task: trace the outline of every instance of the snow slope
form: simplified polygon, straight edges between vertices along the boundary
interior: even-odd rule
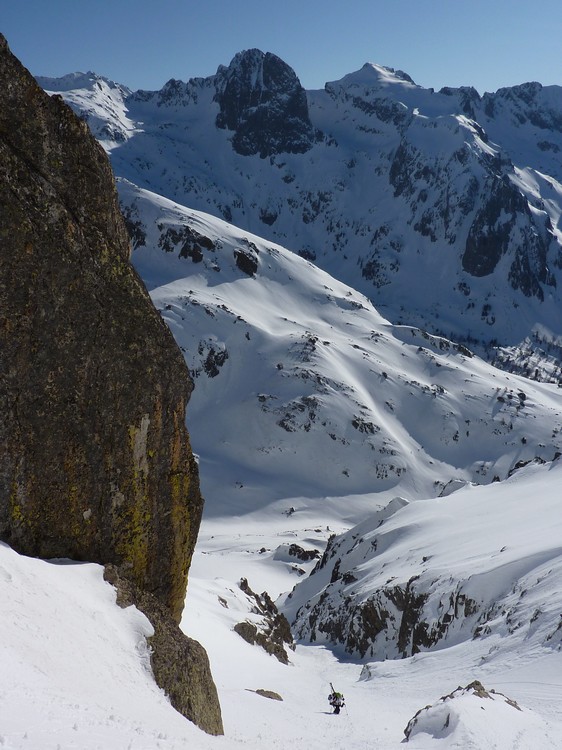
[[[190,584],[184,626],[207,645],[221,693],[234,700],[224,703],[226,735],[249,744],[258,736],[265,746],[372,747],[391,748],[399,743],[407,723],[419,708],[477,677],[521,703],[524,712],[512,719],[501,703],[488,710],[487,722],[474,722],[472,706],[459,705],[456,728],[447,735],[448,746],[519,748],[556,745],[560,738],[560,643],[558,466],[540,465],[556,457],[560,390],[498,372],[460,348],[410,327],[390,325],[362,296],[276,245],[122,182],[119,193],[144,237],[133,258],[182,348],[196,380],[188,421],[200,462],[207,507]],[[318,574],[305,578],[316,562],[290,555],[291,544],[322,555],[332,534],[345,532],[329,545],[344,544],[358,532],[348,527],[358,522],[371,529],[369,517],[382,512],[400,529],[401,512],[419,513],[403,534],[389,532],[384,571],[364,551],[364,595],[371,594],[391,579],[402,582],[419,573],[419,561],[428,558],[424,581],[431,582],[433,597],[471,594],[481,609],[482,638],[475,641],[464,635],[462,619],[452,620],[438,650],[395,661],[335,660],[335,652],[310,644],[306,632],[288,668],[240,640],[232,630],[235,623],[253,617],[237,583],[246,577],[253,589],[280,596],[290,617],[297,604],[318,596]],[[348,724],[343,728],[323,723],[324,699],[331,680],[348,696]],[[256,717],[257,686],[281,693],[292,718],[287,722],[279,703],[267,704]],[[541,453],[544,458],[515,473],[511,481],[474,489],[465,483],[500,478]],[[381,510],[397,492],[408,498],[402,511]],[[373,452],[378,466],[404,466],[404,472],[372,472]],[[437,620],[447,612],[432,602],[426,606]],[[431,746],[432,731],[409,741]],[[290,601],[285,595],[303,578]],[[241,673],[252,676],[241,686]],[[282,408],[263,409],[272,402]]]
[[[41,78],[41,85],[59,95],[63,95],[68,104],[73,107],[88,124],[93,134],[101,141],[108,152],[131,137],[138,129],[128,115],[125,99],[133,93],[126,87],[93,72],[69,74],[60,78]]]
[[[506,477],[516,464],[534,459],[552,460],[561,449],[562,395],[558,388],[509,375],[484,363],[464,348],[410,326],[396,326],[383,319],[366,298],[280,246],[120,181],[120,197],[140,239],[132,259],[184,353],[196,383],[188,417],[194,450],[200,454],[205,496],[219,498],[230,513],[245,512],[291,496],[302,505],[317,501],[337,507],[339,495],[348,497],[340,516],[353,524],[369,506],[363,495],[376,491],[387,501],[399,492],[418,497],[434,497],[451,481],[485,483]],[[207,514],[217,514],[216,504],[210,501]]]
[[[437,705],[421,716],[407,746],[414,748],[465,748],[505,750],[559,747],[562,737],[562,657],[558,640],[543,646],[538,637],[517,633],[504,637],[497,633],[475,641],[467,640],[405,659],[369,662],[338,660],[331,651],[319,645],[298,645],[287,667],[257,647],[249,645],[231,630],[235,623],[252,616],[237,583],[240,575],[287,590],[294,575],[289,566],[258,550],[257,544],[271,550],[280,542],[314,535],[314,521],[324,522],[325,514],[271,514],[267,510],[256,512],[251,519],[231,517],[226,524],[211,519],[205,524],[193,564],[183,628],[207,647],[224,712],[225,737],[209,737],[176,714],[149,678],[141,637],[148,631],[146,620],[133,609],[117,609],[113,591],[96,565],[52,563],[20,557],[4,545],[0,546],[0,589],[5,615],[2,619],[2,722],[0,746],[15,750],[92,750],[210,748],[283,748],[290,745],[318,750],[399,750],[407,724],[423,706]],[[544,500],[535,516],[540,524],[528,526],[529,544],[522,540],[517,550],[525,567],[540,545],[538,531],[548,524],[548,508],[554,508],[559,494],[553,477],[560,471],[541,466],[533,475],[533,488]],[[487,544],[475,542],[469,520],[473,490],[457,503],[460,551],[456,562],[474,563],[464,552],[485,552],[494,539],[491,531],[485,534]],[[438,699],[475,680],[517,702],[520,711],[499,697],[484,699],[463,690],[448,700],[445,714]],[[347,706],[340,716],[332,716],[326,699],[331,682],[346,695]],[[560,581],[545,576],[540,593],[543,603],[558,595]],[[435,517],[429,501],[419,503],[418,521],[427,531]],[[493,506],[501,484],[480,488],[481,502]],[[505,516],[502,538],[517,536],[518,517]],[[544,539],[544,551],[555,541],[558,510]],[[277,692],[284,700],[270,700],[255,693],[259,688]],[[437,554],[446,554],[446,541],[439,537]],[[404,562],[398,561],[395,573],[400,573]]]
[[[465,570],[473,593],[490,599],[498,592],[496,616],[488,632],[477,639],[451,636],[436,648],[403,659],[346,658],[340,649],[330,650],[319,642],[302,641],[290,658],[292,666],[283,667],[254,647],[246,646],[237,658],[237,634],[223,632],[226,622],[230,628],[245,615],[237,582],[241,575],[272,591],[287,590],[296,576],[291,562],[284,562],[279,552],[289,540],[320,548],[326,521],[334,518],[323,510],[287,514],[260,511],[241,519],[208,519],[203,526],[188,596],[184,625],[207,645],[224,704],[226,730],[252,744],[258,730],[266,747],[281,747],[290,743],[315,748],[401,748],[407,723],[417,711],[475,680],[517,702],[522,711],[492,700],[481,708],[480,699],[452,699],[449,712],[456,717],[448,732],[444,726],[447,717],[421,721],[409,744],[413,748],[518,748],[557,747],[562,742],[560,619],[559,477],[561,466],[532,467],[510,482],[517,513],[506,512],[511,488],[498,483],[457,493],[447,498],[413,502],[391,517],[389,531],[400,530],[384,552],[384,559],[365,559],[363,585],[372,592],[380,583],[373,577],[378,565],[386,564],[379,577],[403,579],[411,570],[417,573],[423,552],[434,555],[433,572],[451,565],[452,577]],[[255,716],[255,696],[250,693],[242,703],[236,697],[245,689],[260,686],[276,691],[284,697],[290,717],[279,727],[274,712],[282,713],[284,704],[276,704],[256,727],[244,726],[244,719]],[[325,715],[330,682],[348,698],[343,734],[333,716]],[[292,597],[304,596],[302,589],[314,587],[318,572],[298,586]],[[454,505],[444,519],[435,509],[451,501]],[[355,528],[336,540],[344,543],[357,533]],[[533,513],[528,512],[528,493],[534,494]],[[501,604],[509,607],[509,617],[501,616]],[[432,562],[427,563],[426,581],[430,578]],[[491,524],[483,524],[481,517],[491,515]],[[522,583],[528,587],[528,600],[522,594]],[[416,517],[400,519],[405,510]],[[455,531],[453,539],[442,531]],[[502,525],[492,523],[500,516]],[[535,576],[541,579],[535,590]]]
[[[413,502],[395,501],[332,542],[313,575],[300,583],[285,602],[284,611],[295,624],[294,634],[308,640],[342,645],[349,654],[379,659],[407,657],[432,648],[442,648],[478,638],[494,642],[490,654],[514,647],[513,642],[559,651],[562,640],[562,545],[562,519],[558,489],[562,476],[562,466],[558,460],[546,467],[537,464],[520,470],[489,493],[488,488],[468,486],[446,497]]]
[[[133,607],[123,610],[115,605],[115,590],[103,580],[103,569],[97,565],[31,559],[18,555],[5,544],[0,544],[0,584],[2,605],[0,648],[2,669],[0,729],[0,747],[9,749],[22,748],[49,750],[79,748],[165,748],[171,736],[186,741],[198,733],[174,710],[151,678],[149,655],[144,636],[152,634],[152,628],[146,618]]]

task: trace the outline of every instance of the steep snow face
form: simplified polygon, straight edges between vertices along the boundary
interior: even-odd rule
[[[120,144],[97,130],[111,152],[116,174],[182,204],[212,213],[247,230],[286,246],[365,294],[394,322],[408,322],[479,348],[517,347],[527,339],[534,350],[527,358],[528,342],[519,348],[504,350],[501,360],[525,373],[542,340],[535,332],[548,328],[550,343],[562,332],[560,237],[562,161],[556,156],[562,147],[562,98],[557,88],[528,84],[481,97],[473,88],[430,90],[417,86],[407,74],[373,64],[305,95],[294,71],[275,56],[249,49],[208,78],[169,82],[160,92],[138,92],[124,98],[129,124],[124,124],[120,113],[101,108],[110,131],[127,135]],[[59,87],[74,106],[88,109],[88,100],[98,96],[91,87],[71,89],[67,79]],[[550,366],[539,376],[557,379]]]
[[[485,94],[475,109],[478,120],[485,127],[491,138],[501,142],[509,138],[512,158],[519,166],[532,166],[537,170],[553,176],[560,180],[562,169],[562,88],[558,86],[543,86],[535,81],[508,88],[503,88],[492,94]]]
[[[144,737],[142,747],[158,748],[165,734],[183,739],[203,734],[174,711],[166,697],[153,680],[146,638],[154,633],[146,617],[133,607],[122,609],[117,606],[115,589],[103,580],[103,569],[100,565],[72,563],[64,560],[45,561],[24,557],[0,542],[0,589],[2,597],[1,653],[3,678],[0,690],[3,709],[0,746],[11,748],[116,748],[128,748],[131,736]]]
[[[539,457],[550,461],[562,447],[562,408],[558,389],[502,373],[473,356],[468,349],[410,326],[395,326],[383,318],[365,297],[280,246],[120,181],[120,195],[136,246],[132,259],[183,351],[196,383],[190,404],[189,425],[194,448],[200,457],[208,513],[214,513],[211,497],[222,495],[240,512],[287,497],[358,496],[356,509],[365,508],[364,493],[377,491],[389,500],[398,491],[417,497],[432,497],[453,479],[483,483],[505,478],[516,463]],[[353,505],[346,500],[347,517],[356,517]]]
[[[370,89],[377,87],[383,88],[394,85],[403,86],[402,91],[404,95],[408,90],[422,88],[417,86],[411,77],[405,72],[388,67],[371,63],[365,63],[360,70],[347,75],[341,81],[342,84],[362,85]]]
[[[331,540],[322,558],[309,578],[298,585],[285,601],[284,611],[294,623],[295,634],[308,641],[335,644],[354,656],[380,660],[405,657],[436,648],[441,649],[480,637],[490,644],[490,653],[526,642],[526,648],[560,649],[562,641],[560,624],[562,567],[562,521],[556,489],[562,478],[562,464],[558,460],[547,467],[537,464],[518,471],[509,480],[487,488],[467,487],[445,497],[411,503],[399,498],[342,536]]]

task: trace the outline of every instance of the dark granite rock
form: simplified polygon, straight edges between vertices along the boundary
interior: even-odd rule
[[[120,577],[115,566],[107,565],[104,576],[107,581],[117,588],[117,603],[123,608],[134,605],[147,616],[154,629],[154,635],[147,639],[151,652],[151,665],[157,683],[167,694],[174,708],[209,734],[222,736],[223,730],[221,712],[216,689],[211,674],[207,654],[200,644],[184,634],[172,618],[169,611],[153,596]]]
[[[259,154],[263,158],[281,153],[305,153],[314,144],[315,134],[309,118],[306,93],[293,70],[276,55],[253,49],[236,54],[228,68],[221,66],[217,72],[216,81],[217,92],[215,98],[221,108],[215,122],[217,127],[234,131],[232,144],[237,153],[244,155]]]
[[[202,510],[197,470],[185,427],[185,408],[192,386],[181,354],[129,261],[129,240],[118,206],[112,173],[106,155],[84,124],[58,96],[47,97],[0,37],[0,407],[0,538],[24,554],[114,563],[137,584],[156,595],[178,621],[183,607],[187,575]]]
[[[246,641],[252,645],[259,645],[268,653],[274,656],[283,664],[288,664],[289,660],[285,645],[294,650],[295,646],[287,618],[279,611],[269,595],[265,591],[260,595],[256,594],[249,586],[247,579],[243,578],[240,582],[240,589],[248,596],[252,603],[252,611],[262,617],[259,626],[249,621],[238,622],[234,627],[234,631]]]
[[[469,230],[462,259],[462,268],[473,276],[480,277],[492,274],[504,254],[511,253],[513,258],[508,276],[511,286],[522,291],[527,297],[534,296],[542,300],[544,296],[541,284],[551,285],[554,283],[548,270],[547,257],[548,247],[537,227],[526,200],[507,177],[499,178],[491,175],[484,186],[482,193],[483,199],[481,207],[476,213]]]

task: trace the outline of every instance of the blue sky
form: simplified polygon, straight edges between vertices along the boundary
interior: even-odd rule
[[[0,31],[5,35],[12,50],[33,74],[58,76],[68,72],[92,70],[135,89],[158,89],[170,78],[182,79],[213,74],[219,64],[228,64],[236,52],[253,47],[276,53],[294,68],[305,88],[317,88],[361,67],[364,62],[375,62],[407,71],[418,84],[428,87],[474,85],[481,93],[531,80],[562,85],[562,2],[555,0],[536,2],[514,0],[348,0],[317,2],[313,0],[198,0],[1,0]]]

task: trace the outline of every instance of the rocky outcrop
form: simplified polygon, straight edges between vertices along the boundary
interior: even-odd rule
[[[549,272],[547,258],[548,246],[543,237],[539,227],[535,226],[533,216],[526,200],[505,175],[503,179],[489,177],[485,184],[484,193],[486,197],[476,214],[468,233],[462,260],[462,268],[473,277],[487,276],[495,270],[503,255],[512,251],[513,257],[508,277],[513,289],[519,289],[526,297],[535,296],[542,300],[544,296],[541,284],[554,285],[553,278]]]
[[[485,93],[482,99],[483,108],[487,116],[491,118],[499,118],[508,111],[513,125],[518,128],[528,124],[540,129],[557,133],[562,133],[562,114],[559,108],[559,101],[557,87],[544,87],[538,82],[528,82],[512,87],[501,88],[494,93]]]
[[[262,158],[280,153],[304,153],[310,149],[314,141],[314,131],[309,119],[306,93],[294,71],[276,55],[253,49],[237,54],[228,67],[220,67],[216,77],[217,92],[215,98],[221,108],[216,120],[216,126],[233,131],[232,145],[239,154],[246,155],[260,154]]]
[[[405,738],[404,742],[408,742],[418,734],[428,735],[434,739],[443,739],[453,734],[461,729],[465,729],[462,736],[464,743],[468,743],[466,728],[477,730],[477,721],[471,726],[464,728],[463,725],[469,717],[478,718],[480,711],[470,711],[480,701],[488,703],[479,707],[484,710],[491,709],[494,716],[504,714],[503,718],[512,719],[513,715],[508,709],[522,711],[517,702],[492,689],[488,691],[479,680],[475,680],[464,688],[460,686],[451,693],[442,697],[436,703],[427,706],[417,712],[408,723],[404,731]],[[484,721],[494,726],[489,716]],[[482,733],[479,740],[482,741]]]
[[[266,698],[273,700],[279,701],[283,701],[283,697],[274,691],[263,689],[258,689],[253,692],[259,695]]]
[[[0,37],[0,403],[0,538],[23,554],[47,558],[62,557],[117,565],[121,575],[154,597],[177,623],[184,603],[188,571],[203,508],[197,470],[185,426],[185,409],[192,387],[181,353],[150,300],[144,286],[129,263],[129,240],[119,208],[112,173],[104,151],[59,96],[48,97],[11,53],[4,38]]]
[[[61,99],[44,94],[2,41],[0,66],[1,242],[0,273],[1,346],[0,379],[3,418],[0,430],[0,537],[22,552],[43,557],[65,557],[118,564],[136,583],[155,594],[179,618],[183,605],[187,572],[202,510],[197,471],[183,420],[191,386],[181,354],[129,263],[129,241],[118,206],[111,170],[103,150]]]
[[[222,718],[216,689],[212,678],[207,654],[200,644],[184,634],[172,618],[168,609],[152,595],[138,588],[120,576],[115,566],[107,565],[104,578],[117,589],[117,603],[123,608],[134,605],[148,617],[154,629],[154,634],[147,639],[151,654],[151,665],[157,683],[166,693],[175,709],[195,723],[209,734],[218,735],[223,734]]]
[[[256,594],[249,586],[247,579],[243,578],[240,582],[240,589],[247,595],[252,607],[252,613],[262,618],[257,622],[244,621],[234,625],[234,631],[252,645],[259,645],[268,653],[274,656],[283,664],[289,664],[289,658],[284,646],[287,646],[294,650],[295,646],[287,618],[279,611],[269,595],[265,591],[260,595]]]

